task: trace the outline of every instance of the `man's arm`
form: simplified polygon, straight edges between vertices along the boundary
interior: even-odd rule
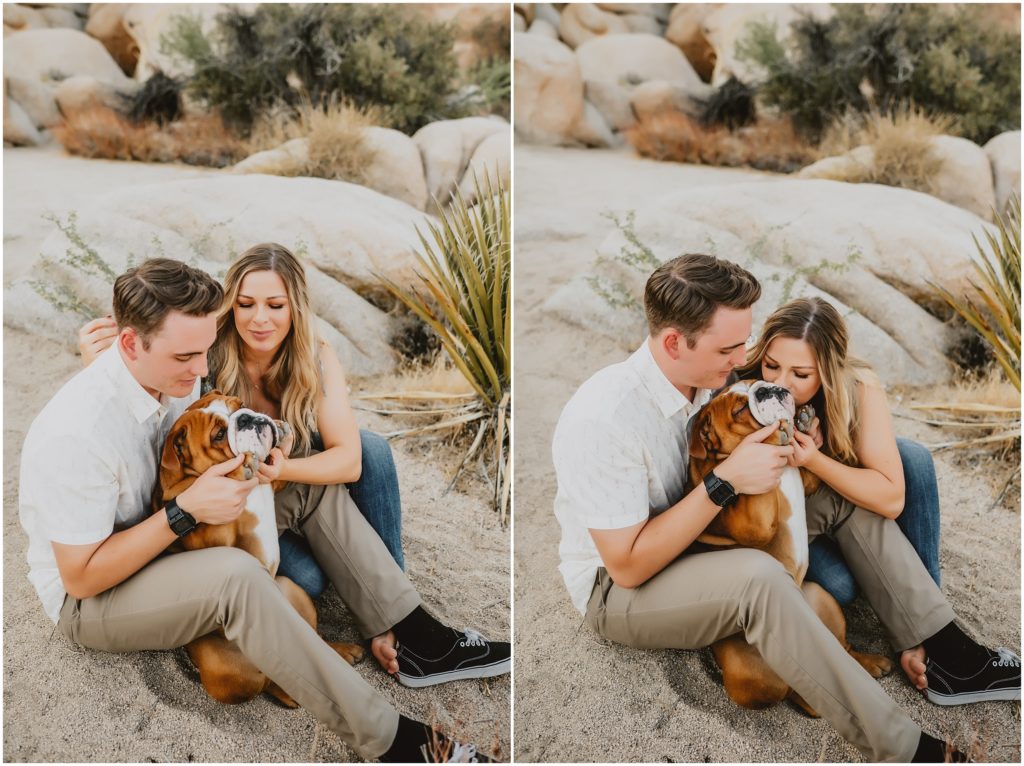
[[[617,586],[627,588],[638,587],[662,570],[682,553],[704,530],[720,509],[708,496],[705,487],[701,483],[681,500],[660,514],[633,526],[617,529],[589,529],[605,567]],[[761,443],[779,427],[776,422],[748,436],[732,454],[715,469],[715,474],[731,484],[738,494],[760,494],[777,486],[793,447],[780,447]]]
[[[134,574],[164,551],[177,538],[167,522],[166,513],[157,513],[136,525],[111,535],[99,542],[82,545],[70,545],[51,541],[58,569],[66,591],[75,598],[89,598],[119,584]],[[258,478],[242,481],[226,478],[226,474],[236,469],[244,459],[242,455],[210,468],[187,490],[177,497],[179,505],[199,522],[218,524],[230,522],[237,518],[244,509],[248,495],[258,482]]]

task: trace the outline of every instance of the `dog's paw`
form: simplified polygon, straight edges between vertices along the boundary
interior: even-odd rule
[[[327,642],[345,661],[352,665],[356,664],[363,659],[365,653],[363,648],[357,644],[341,642]]]
[[[893,662],[888,658],[882,655],[863,653],[852,650],[850,652],[851,656],[874,678],[878,679],[888,674],[893,669]]]

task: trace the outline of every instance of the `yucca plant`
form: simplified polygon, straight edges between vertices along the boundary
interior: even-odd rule
[[[478,421],[477,433],[449,487],[481,449],[493,452],[494,503],[505,522],[510,490],[509,458],[511,391],[511,266],[510,199],[508,191],[485,174],[483,181],[474,179],[478,203],[471,208],[457,191],[449,205],[441,208],[440,221],[429,223],[426,232],[417,229],[422,249],[418,255],[417,284],[403,287],[384,277],[379,277],[387,289],[436,333],[446,353],[474,390],[472,399],[453,399],[451,394],[366,395],[362,398],[419,400],[422,404],[406,411],[445,416],[439,422],[400,433],[405,434],[463,426]]]
[[[969,279],[970,288],[964,294],[955,294],[945,288],[932,284],[933,289],[949,306],[973,328],[991,349],[998,365],[1010,382],[1020,392],[1021,354],[1021,212],[1020,199],[1016,195],[1011,198],[1006,214],[995,214],[996,232],[985,231],[986,248],[974,237],[979,258],[974,263],[975,279]],[[915,405],[911,408],[933,412],[928,423],[958,430],[960,434],[975,432],[981,434],[938,444],[932,448],[991,446],[1007,449],[1019,444],[1021,433],[1020,408],[978,403],[930,403]]]

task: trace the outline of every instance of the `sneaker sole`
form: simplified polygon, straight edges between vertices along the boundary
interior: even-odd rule
[[[971,692],[966,692],[955,694],[943,694],[926,688],[926,695],[929,701],[940,706],[952,706],[968,704],[986,701],[1012,701],[1021,699],[1021,691],[1019,687],[1015,689],[991,690]]]
[[[490,665],[479,666],[423,676],[413,676],[405,674],[399,671],[398,676],[399,682],[408,687],[421,688],[457,680],[483,678],[487,678],[505,674],[511,670],[511,657]]]

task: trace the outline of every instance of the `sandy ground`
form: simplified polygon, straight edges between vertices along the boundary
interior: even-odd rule
[[[32,420],[54,392],[79,369],[79,359],[50,342],[4,328],[4,612],[3,736],[5,761],[336,762],[359,760],[354,752],[304,710],[284,710],[265,696],[239,706],[220,705],[206,696],[184,651],[108,654],[75,648],[54,631],[26,577],[26,537],[17,520],[17,501],[21,443]],[[434,613],[451,625],[476,627],[488,637],[506,640],[510,634],[510,536],[487,505],[487,487],[465,480],[458,491],[443,495],[448,479],[436,453],[422,443],[393,442],[403,498],[403,541],[410,578]],[[190,168],[90,161],[63,157],[51,150],[5,150],[5,284],[31,265],[31,256],[52,225],[38,218],[44,211],[69,211],[96,191],[205,171]],[[358,665],[361,675],[402,713],[436,724],[488,749],[494,743],[506,757],[510,750],[510,678],[458,682],[422,690],[405,689],[370,661]],[[357,633],[344,606],[331,588],[319,602],[321,632],[332,640],[357,640]],[[395,427],[379,416],[356,413],[361,425],[382,432]],[[376,387],[377,381],[354,381],[354,388]]]
[[[518,761],[673,762],[861,761],[860,754],[825,721],[808,719],[786,704],[761,712],[742,710],[727,700],[708,652],[642,651],[616,645],[595,636],[572,606],[557,570],[559,528],[553,513],[555,478],[550,456],[551,437],[561,409],[580,383],[601,367],[622,360],[630,351],[544,311],[543,303],[552,291],[592,265],[596,247],[613,225],[599,215],[606,209],[624,213],[679,187],[750,180],[752,174],[742,171],[661,164],[614,152],[515,147],[515,381],[516,419],[515,464],[515,748]],[[942,506],[943,589],[968,631],[984,643],[1020,649],[1020,514],[1014,506],[991,507],[995,494],[991,478],[958,466],[949,455],[936,455]],[[922,699],[898,671],[881,681],[883,688],[923,727],[963,745],[979,738],[979,760],[1020,762],[1020,703],[989,703],[942,709]],[[851,642],[864,651],[890,652],[871,609],[858,599],[847,613]],[[897,418],[897,433],[926,442],[941,440],[928,427]]]

